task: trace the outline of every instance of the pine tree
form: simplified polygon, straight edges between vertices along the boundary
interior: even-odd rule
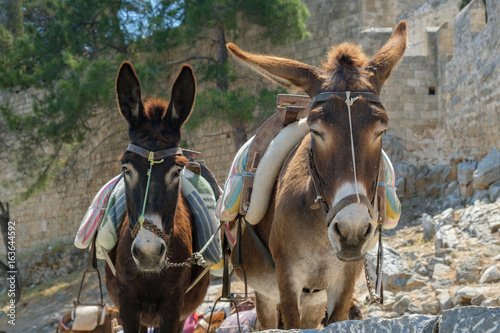
[[[225,46],[227,33],[234,35],[237,29],[248,22],[265,27],[263,38],[269,38],[274,44],[307,37],[305,22],[309,14],[305,5],[299,0],[105,0],[5,0],[0,6],[0,91],[18,92],[30,89],[37,92],[32,113],[21,114],[5,103],[0,104],[0,158],[15,163],[22,177],[34,180],[24,193],[30,195],[50,182],[60,170],[67,165],[67,157],[76,150],[91,130],[88,122],[101,108],[114,108],[114,78],[120,63],[126,59],[133,61],[146,91],[157,95],[157,80],[163,79],[174,63],[184,61],[197,62],[201,81],[215,78],[215,88],[202,96],[198,96],[198,108],[212,111],[199,113],[192,125],[196,126],[207,117],[223,118],[232,125],[235,145],[239,148],[246,140],[245,125],[253,120],[253,110],[260,104],[273,99],[272,94],[264,89],[259,96],[254,96],[247,90],[230,88],[235,76],[228,60],[228,54]],[[215,55],[196,55],[167,64],[159,62],[158,56],[185,42],[193,42],[207,32],[214,35]]]

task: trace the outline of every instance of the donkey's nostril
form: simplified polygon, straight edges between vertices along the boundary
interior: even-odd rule
[[[133,257],[135,257],[137,259],[141,258],[140,257],[140,255],[135,245],[134,247],[133,245],[132,249],[132,253]]]
[[[334,223],[333,232],[334,230],[334,232],[339,238],[343,236],[342,235],[340,231],[338,223]]]
[[[166,245],[163,243],[162,242],[160,248],[159,252],[159,256],[160,258],[163,257],[164,253],[165,255],[166,249]]]
[[[369,223],[366,231],[366,232],[364,236],[365,239],[369,237],[371,233],[372,229],[372,225],[370,224]]]

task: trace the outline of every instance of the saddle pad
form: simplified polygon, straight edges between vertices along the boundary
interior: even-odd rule
[[[97,227],[103,216],[111,192],[123,175],[120,174],[108,182],[102,187],[94,198],[91,205],[83,219],[75,238],[74,244],[77,248],[84,249],[88,247],[92,241],[97,230]]]
[[[265,153],[254,175],[246,173],[245,168],[249,147],[253,137],[242,146],[236,155],[224,188],[224,192],[217,203],[215,215],[221,220],[230,222],[237,217],[241,198],[241,189],[244,176],[255,176],[251,198],[246,217],[247,221],[254,225],[260,222],[267,210],[272,190],[284,160],[294,146],[302,140],[309,130],[304,121],[297,121],[284,128],[271,143]],[[395,173],[391,162],[386,153],[382,149],[382,154],[385,164],[386,193],[386,221],[382,226],[387,229],[396,227],[401,214],[401,205],[395,189]]]
[[[181,192],[185,197],[193,215],[196,229],[193,246],[195,251],[200,251],[217,229],[219,223],[215,216],[214,211],[216,202],[214,193],[209,183],[202,177],[186,169],[185,169],[182,175],[181,182]],[[113,249],[117,242],[124,217],[126,213],[126,203],[124,182],[120,175],[114,178],[101,189],[96,197],[102,202],[108,203],[96,240],[100,246],[96,246],[97,256],[101,260],[105,258],[102,252],[103,249],[108,252]],[[82,249],[86,248],[81,240],[86,239],[87,248],[92,240],[96,230],[95,226],[100,221],[104,208],[100,208],[101,215],[91,214],[88,211],[82,222],[78,233],[75,238],[75,246]],[[219,263],[221,259],[221,253],[220,238],[216,237],[208,246],[203,255],[206,261],[211,265]],[[80,231],[89,229],[82,227],[87,225],[94,225],[91,235]],[[113,181],[115,181],[112,188],[108,185]]]
[[[386,229],[391,229],[396,227],[398,223],[399,219],[401,215],[401,204],[398,197],[396,193],[395,180],[395,174],[393,166],[387,154],[382,149],[382,155],[384,162],[385,166],[385,170],[386,202],[386,220],[382,226]]]
[[[243,184],[243,177],[252,175],[245,173],[245,167],[249,149],[254,137],[251,137],[239,150],[234,159],[228,176],[224,186],[224,190],[217,203],[215,213],[220,220],[227,221],[232,221],[238,216],[241,197],[241,192]]]

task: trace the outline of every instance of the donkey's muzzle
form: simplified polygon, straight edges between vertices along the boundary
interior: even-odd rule
[[[158,271],[162,269],[164,265],[165,260],[167,253],[167,245],[162,239],[158,242],[142,243],[134,241],[131,248],[131,253],[134,260],[140,271]]]
[[[331,209],[327,215],[328,233],[330,241],[338,258],[343,261],[357,261],[362,260],[374,235],[376,224],[371,203],[366,196],[359,194],[359,202],[357,195],[350,195],[341,200]]]
[[[372,205],[369,199],[365,195],[361,194],[358,195],[354,194],[345,197],[338,201],[336,205],[331,209],[329,211],[326,217],[326,223],[328,228],[339,212],[343,209],[352,204],[362,204],[366,206],[368,210],[370,216],[373,220],[374,210]]]

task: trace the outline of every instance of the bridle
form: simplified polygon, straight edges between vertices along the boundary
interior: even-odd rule
[[[149,187],[153,165],[163,163],[165,157],[177,155],[183,155],[183,150],[179,147],[170,148],[154,152],[155,151],[150,151],[134,144],[129,144],[126,150],[148,159],[150,166],[147,175],[147,183],[142,212],[138,222],[133,228],[130,224],[132,238],[135,238],[140,230],[143,228],[151,232],[162,239],[168,244],[173,231],[173,226],[170,230],[168,234],[166,234],[151,221],[145,218],[144,215],[146,206]],[[177,200],[175,210],[175,213],[177,211]],[[178,190],[180,193],[180,185]],[[174,212],[174,221],[175,219],[175,214]]]
[[[372,289],[371,282],[368,272],[368,266],[365,255],[363,255],[364,259],[365,276],[369,293],[366,300],[371,304],[383,304],[382,269],[383,260],[382,231],[382,225],[385,221],[385,171],[383,165],[383,158],[381,157],[379,169],[376,181],[376,190],[371,200],[366,196],[358,193],[358,187],[356,175],[356,167],[354,149],[352,123],[350,106],[360,97],[369,102],[377,103],[381,103],[379,96],[373,93],[367,92],[351,92],[357,96],[350,99],[351,91],[343,92],[324,92],[314,96],[310,105],[319,102],[324,102],[333,96],[339,97],[344,99],[348,110],[350,131],[351,147],[356,193],[345,197],[340,200],[330,209],[324,197],[317,169],[314,163],[313,144],[312,139],[308,155],[308,166],[312,181],[316,194],[316,198],[313,205],[309,208],[314,209],[322,207],[327,227],[328,229],[337,214],[343,209],[348,206],[355,203],[365,205],[368,209],[371,219],[377,214],[377,220],[379,236],[379,244],[377,256],[377,265],[376,269],[377,279],[375,286],[375,293]],[[347,261],[342,258],[337,254],[338,260]],[[382,200],[376,200],[380,196]]]
[[[350,111],[350,106],[360,97],[370,102],[381,103],[380,98],[376,94],[368,92],[353,92],[348,91],[344,92],[324,92],[317,95],[312,99],[311,105],[318,102],[326,102],[330,97],[335,96],[344,99],[348,107],[351,136],[351,147],[352,151],[354,175],[356,190],[356,194],[348,195],[337,202],[331,210],[325,199],[321,188],[319,175],[316,167],[314,163],[313,144],[311,140],[311,146],[308,153],[308,166],[314,188],[316,193],[316,197],[313,205],[309,208],[317,209],[321,206],[324,213],[326,224],[328,228],[337,214],[346,207],[352,204],[362,204],[367,207],[370,217],[373,219],[378,210],[376,209],[377,203],[377,194],[380,175],[385,170],[380,167],[376,182],[377,188],[371,200],[366,196],[358,193],[356,173],[356,166],[354,154],[354,149]],[[376,219],[379,225],[383,222],[380,216]],[[350,94],[354,94],[357,96],[350,99]]]

